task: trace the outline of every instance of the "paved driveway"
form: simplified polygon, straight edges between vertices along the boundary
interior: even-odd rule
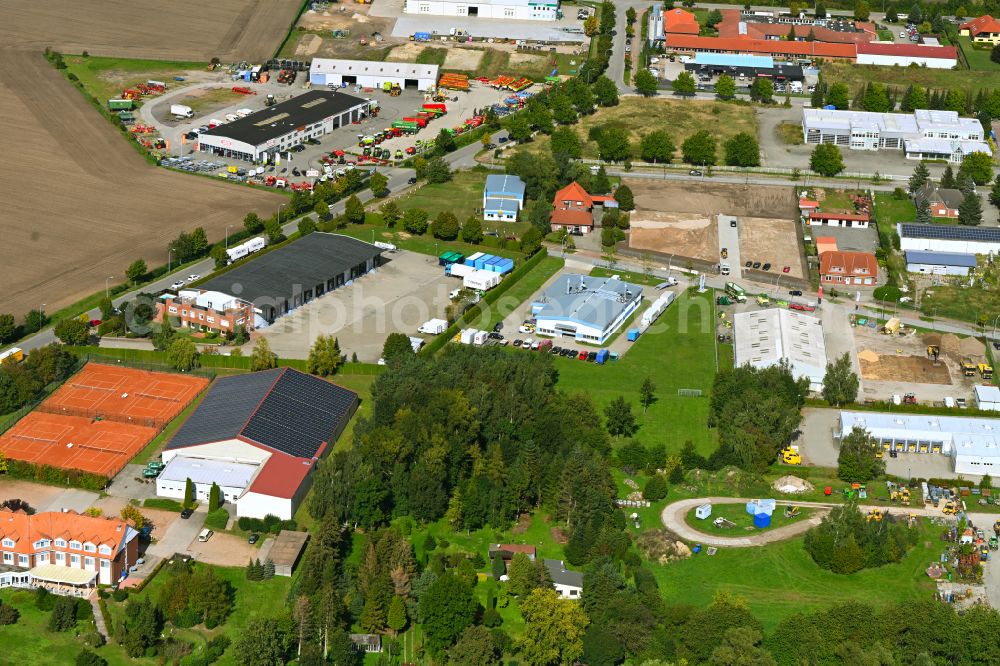
[[[720,253],[722,247],[727,250],[729,256],[725,259],[719,258],[720,263],[729,263],[731,270],[730,278],[737,281],[742,280],[742,263],[741,258],[738,226],[732,226],[733,222],[739,222],[735,216],[719,214],[717,224]]]
[[[157,542],[149,546],[146,552],[152,555],[165,558],[171,557],[176,553],[191,553],[190,547],[203,527],[207,513],[204,503],[188,520],[178,519],[166,527],[165,531],[157,537]]]

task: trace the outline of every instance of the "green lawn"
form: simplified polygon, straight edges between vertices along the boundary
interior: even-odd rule
[[[748,132],[756,137],[757,125],[752,107],[716,101],[684,100],[665,98],[647,99],[635,97],[623,97],[617,106],[598,109],[595,113],[581,118],[577,125],[573,125],[583,144],[583,158],[596,158],[598,154],[597,144],[588,137],[590,128],[599,125],[619,126],[628,132],[630,142],[635,146],[642,136],[654,130],[668,128],[677,149],[675,155],[679,158],[681,145],[688,136],[699,130],[708,128],[716,137],[721,152],[721,143],[738,132]],[[526,149],[534,152],[548,149],[549,138],[543,135],[535,138],[531,143],[525,144]]]
[[[1000,72],[1000,66],[991,60],[991,48],[990,44],[983,48],[975,48],[969,37],[955,35],[954,39],[964,55],[970,70],[977,72]]]
[[[715,359],[713,321],[714,313],[711,293],[700,295],[690,291],[684,293],[667,309],[656,323],[618,360],[601,366],[560,357],[553,359],[559,374],[558,386],[561,390],[585,393],[592,397],[600,411],[615,398],[622,395],[632,404],[639,427],[636,438],[647,444],[665,442],[669,453],[678,453],[687,440],[693,441],[700,453],[709,454],[716,448],[717,433],[707,428],[709,396],[715,373]],[[647,376],[656,384],[656,400],[643,415],[639,401],[639,388]],[[678,389],[701,389],[702,397],[678,396]]]
[[[856,192],[843,190],[834,190],[823,188],[824,196],[820,205],[821,209],[825,211],[854,211],[855,209],[851,196]]]
[[[267,581],[247,582],[243,568],[213,567],[218,576],[230,582],[235,590],[235,602],[233,611],[223,626],[210,631],[201,626],[190,629],[174,629],[171,635],[193,642],[196,646],[219,634],[226,634],[233,641],[248,628],[251,616],[279,613],[283,607],[291,584],[291,578],[277,576]],[[138,596],[143,597],[148,596],[154,600],[170,575],[165,568],[152,579]],[[113,622],[118,622],[125,608],[124,602],[120,604],[108,599],[108,608]],[[216,664],[223,666],[236,666],[230,649]],[[135,664],[155,664],[160,662],[153,659],[140,659],[129,662]],[[196,563],[196,567],[209,566]],[[170,634],[169,626],[165,631]]]
[[[933,592],[933,584],[923,571],[929,563],[938,559],[942,546],[938,540],[940,528],[923,523],[921,540],[899,563],[841,576],[819,568],[804,550],[802,536],[763,547],[720,549],[713,557],[702,553],[666,566],[650,565],[667,602],[686,603],[701,607],[708,605],[718,591],[725,590],[746,599],[751,611],[763,622],[765,630],[772,630],[781,619],[793,614],[828,608],[834,604],[854,600],[879,606],[892,602],[925,599]]]
[[[880,224],[894,225],[901,222],[911,222],[915,219],[916,213],[916,209],[912,200],[908,198],[902,199],[897,199],[890,193],[879,192],[875,196],[875,214],[876,218]]]
[[[488,309],[489,317],[489,322],[480,322],[474,325],[486,330],[491,330],[495,324],[502,321],[541,288],[543,284],[562,269],[565,263],[562,258],[547,256],[538,263],[533,269],[506,292]]]
[[[920,300],[920,308],[923,313],[928,314],[933,313],[934,317],[958,319],[969,322],[975,322],[978,314],[985,313],[991,322],[1000,311],[1000,291],[993,289],[987,291],[979,287],[971,288],[964,286],[941,285],[926,289],[923,293]]]
[[[64,666],[74,663],[77,655],[85,646],[73,631],[52,633],[48,631],[47,626],[51,612],[38,610],[35,606],[32,591],[5,589],[0,591],[0,600],[15,607],[21,613],[17,624],[0,627],[0,664],[22,664],[34,666]],[[133,663],[117,645],[107,645],[95,650],[113,666],[125,666]],[[88,621],[78,623],[78,632],[93,631],[92,624]],[[156,663],[151,660],[145,663]]]
[[[786,517],[784,508],[780,507],[773,512],[771,524],[767,527],[758,528],[753,525],[753,516],[747,513],[744,504],[713,504],[711,516],[705,520],[699,519],[695,516],[695,509],[691,510],[685,518],[685,522],[690,526],[705,533],[734,537],[738,537],[770,530],[801,521],[814,513],[813,509],[800,509],[799,515],[792,517]],[[724,518],[736,524],[736,527],[717,527],[713,522],[718,518]]]
[[[421,236],[414,236],[402,230],[400,225],[390,228],[382,224],[379,214],[370,213],[367,217],[368,223],[361,225],[353,225],[335,232],[370,242],[377,240],[393,243],[401,249],[428,255],[437,256],[447,251],[457,251],[467,256],[476,252],[484,252],[513,259],[518,262],[526,259],[520,251],[515,241],[505,242],[503,248],[499,247],[500,243],[496,237],[487,236],[481,245],[472,245],[459,240],[451,241],[442,241],[434,238],[429,232]]]
[[[444,183],[427,183],[398,199],[397,203],[401,209],[419,208],[427,211],[432,219],[441,211],[450,211],[462,223],[471,216],[481,213],[487,170],[482,168],[454,172],[451,181]]]
[[[164,61],[100,57],[64,56],[67,72],[76,75],[87,91],[104,104],[109,99],[119,98],[122,90],[151,79],[165,82],[169,87],[176,85],[172,79],[176,76],[187,76],[191,70],[204,70],[207,63],[176,61]]]

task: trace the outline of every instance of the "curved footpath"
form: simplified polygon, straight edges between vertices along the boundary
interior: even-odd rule
[[[747,547],[760,546],[790,538],[804,533],[813,526],[818,525],[829,510],[841,504],[837,503],[813,502],[788,500],[776,502],[779,507],[790,506],[819,509],[815,515],[797,522],[770,530],[741,537],[728,537],[712,535],[696,530],[688,525],[685,518],[690,511],[703,504],[744,504],[754,498],[720,497],[705,497],[677,501],[665,506],[661,514],[661,520],[664,526],[684,540],[717,547]],[[877,508],[890,513],[901,513],[927,517],[945,517],[940,509],[891,505],[858,505],[863,512]]]

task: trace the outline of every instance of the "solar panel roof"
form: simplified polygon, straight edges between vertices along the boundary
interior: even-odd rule
[[[1000,242],[1000,228],[992,227],[980,227],[902,223],[900,227],[902,237],[946,240],[980,241],[989,242]]]
[[[168,450],[241,437],[252,442],[296,457],[309,458],[316,456],[321,446],[342,429],[353,413],[357,400],[355,393],[316,377],[288,368],[283,368],[218,379],[200,406],[185,423],[168,445]]]

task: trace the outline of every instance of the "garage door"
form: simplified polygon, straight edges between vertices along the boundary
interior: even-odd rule
[[[326,75],[323,73],[315,73],[311,75],[310,81],[312,85],[317,86],[322,86],[326,85]]]

